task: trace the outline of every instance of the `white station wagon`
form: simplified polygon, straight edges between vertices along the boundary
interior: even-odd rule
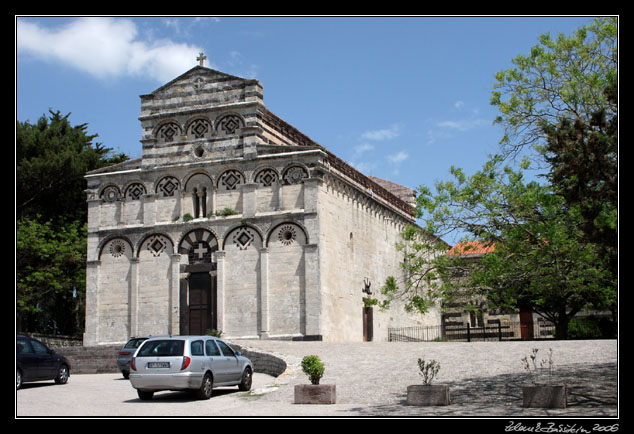
[[[155,336],[145,341],[136,351],[130,362],[130,382],[137,391],[140,400],[150,400],[155,392],[165,390],[194,390],[200,400],[211,398],[213,387],[238,385],[239,390],[247,391],[251,388],[253,368],[252,362],[218,338],[210,336]]]

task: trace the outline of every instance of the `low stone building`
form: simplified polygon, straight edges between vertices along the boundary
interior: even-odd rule
[[[263,86],[257,81],[233,76],[198,65],[148,95],[141,95],[142,158],[87,173],[88,247],[86,290],[86,325],[84,345],[124,342],[130,336],[165,334],[202,334],[214,329],[231,338],[283,338],[337,341],[361,341],[370,327],[375,340],[386,340],[388,327],[439,324],[440,316],[436,310],[425,316],[406,314],[398,304],[386,312],[375,311],[371,323],[363,322],[363,289],[370,285],[376,292],[389,275],[399,276],[403,256],[395,247],[404,226],[415,221],[413,210],[414,190],[364,175],[272,113],[263,104]]]

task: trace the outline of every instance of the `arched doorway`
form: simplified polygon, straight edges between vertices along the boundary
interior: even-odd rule
[[[209,231],[205,229],[197,229],[190,232],[182,239],[179,249],[180,254],[187,257],[187,263],[181,268],[180,297],[181,314],[180,323],[180,333],[184,335],[203,335],[212,330],[217,330],[217,283],[216,264],[213,260],[213,253],[219,249],[216,237]]]

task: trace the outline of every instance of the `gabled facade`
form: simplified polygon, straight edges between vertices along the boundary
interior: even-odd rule
[[[215,329],[230,338],[269,338],[362,341],[364,280],[377,291],[388,275],[399,275],[402,255],[394,248],[406,224],[414,223],[413,210],[414,190],[365,176],[265,108],[262,84],[197,66],[148,95],[141,96],[142,158],[87,173],[88,229],[87,294],[85,345],[123,342],[130,336],[165,334],[202,334]],[[387,339],[386,327],[439,324],[439,313],[409,316],[397,305],[388,312],[375,312],[371,325],[375,339]]]

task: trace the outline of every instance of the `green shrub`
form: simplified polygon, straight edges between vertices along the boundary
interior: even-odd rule
[[[216,211],[215,215],[218,216],[227,216],[240,214],[238,212],[230,208],[227,207],[222,210],[220,210]]]
[[[423,385],[431,385],[434,378],[438,372],[440,368],[440,364],[436,360],[432,360],[427,363],[424,359],[418,358],[418,365],[420,370],[419,374],[423,379]]]
[[[318,385],[320,379],[323,375],[325,369],[324,365],[321,361],[318,356],[314,355],[308,355],[303,358],[301,364],[302,369],[304,373],[308,376],[312,384]]]

